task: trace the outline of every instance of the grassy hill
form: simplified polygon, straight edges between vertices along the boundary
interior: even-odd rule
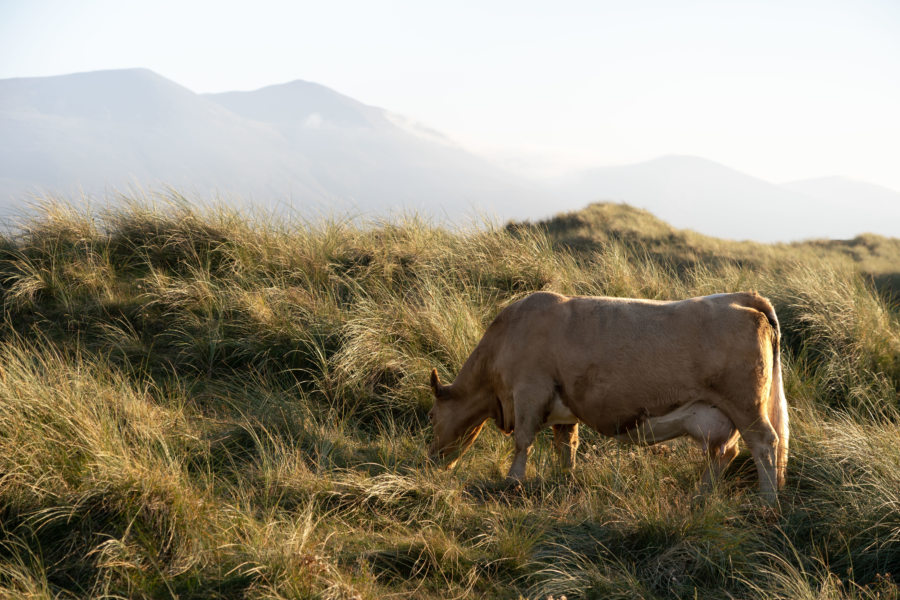
[[[450,231],[413,218],[364,226],[348,221],[290,223],[218,210],[197,211],[175,197],[91,215],[50,204],[18,233],[0,240],[0,597],[305,598],[560,598],[897,598],[900,555],[900,315],[889,299],[896,291],[899,240],[863,236],[851,241],[772,245],[728,242],[673,229],[644,212],[618,205],[596,205],[540,223]],[[502,484],[512,444],[491,426],[454,471],[438,471],[424,461],[431,399],[426,377],[433,365],[450,381],[494,315],[512,300],[540,288],[569,293],[673,299],[715,292],[755,289],[774,300],[784,331],[785,380],[793,428],[788,480],[779,515],[765,509],[757,499],[755,470],[745,449],[711,497],[697,499],[701,454],[687,442],[649,449],[627,447],[585,431],[578,466],[570,478],[559,472],[546,434],[537,441],[525,486],[512,490]]]

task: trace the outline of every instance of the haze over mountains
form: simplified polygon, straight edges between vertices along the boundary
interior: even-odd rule
[[[649,210],[676,226],[726,238],[768,241],[820,237],[847,238],[866,231],[900,237],[900,193],[866,183],[833,177],[777,185],[697,157],[669,156],[633,165],[590,169],[552,180],[516,176],[465,150],[438,133],[314,83],[297,81],[254,91],[199,95],[146,69],[135,69],[0,81],[0,214],[20,210],[30,192],[103,195],[132,185],[175,188],[189,196],[219,196],[238,203],[254,203],[311,215],[324,212],[385,215],[402,209],[456,222],[480,212],[504,219],[537,219],[601,200],[624,202]]]

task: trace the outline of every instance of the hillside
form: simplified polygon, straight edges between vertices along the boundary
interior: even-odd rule
[[[51,203],[14,238],[0,239],[0,523],[0,596],[42,598],[96,597],[197,598],[560,598],[896,598],[900,592],[900,474],[900,312],[883,299],[864,270],[900,264],[897,240],[866,237],[856,241],[777,245],[726,242],[674,228],[643,211],[619,205],[596,205],[542,222],[452,231],[418,218],[369,224],[350,219],[306,223],[218,209],[198,211],[175,195],[164,201],[133,201],[103,214],[85,214]],[[684,441],[649,449],[624,446],[585,430],[574,474],[559,472],[546,434],[536,444],[524,486],[512,489],[501,481],[511,455],[510,441],[490,425],[454,471],[439,470],[425,461],[431,396],[427,381],[432,366],[451,381],[494,315],[512,300],[541,288],[566,293],[669,299],[754,288],[773,300],[782,324],[786,390],[791,408],[792,440],[788,479],[778,512],[760,505],[752,460],[745,448],[712,495],[696,498],[702,454]]]
[[[765,244],[747,241],[739,242],[707,236],[688,229],[678,229],[649,212],[624,204],[594,203],[581,210],[557,215],[544,221],[510,223],[508,229],[534,228],[543,232],[557,245],[580,254],[590,253],[614,243],[622,244],[663,263],[679,269],[727,264],[738,264],[756,269],[771,268],[779,262],[843,261],[872,281],[881,292],[900,298],[900,238],[866,234],[858,235],[848,239],[814,239],[791,243]]]

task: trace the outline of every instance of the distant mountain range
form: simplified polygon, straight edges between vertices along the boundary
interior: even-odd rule
[[[760,241],[781,241],[811,238],[850,238],[865,231],[900,238],[900,193],[886,188],[839,177],[805,180],[779,185],[748,175],[709,160],[688,156],[668,156],[637,164],[586,170],[555,181],[562,195],[582,204],[598,199],[622,202],[646,209],[676,227],[693,229],[709,235],[734,239],[752,239]]]
[[[83,193],[99,197],[134,186],[177,189],[189,197],[220,197],[239,204],[252,203],[306,215],[329,213],[380,216],[410,210],[445,221],[458,221],[480,213],[505,219],[538,219],[600,200],[625,202],[649,210],[678,227],[726,238],[768,241],[818,237],[847,238],[866,231],[900,238],[900,192],[842,178],[825,178],[778,185],[739,172],[706,159],[671,155],[635,165],[590,169],[552,180],[516,176],[461,148],[437,132],[314,83],[297,81],[249,92],[197,94],[144,68],[47,77],[0,80],[0,214],[20,211],[30,194],[51,192],[70,197]]]

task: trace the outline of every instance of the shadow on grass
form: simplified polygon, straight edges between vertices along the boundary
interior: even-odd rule
[[[575,484],[572,479],[554,478],[549,480],[538,477],[533,477],[521,482],[507,479],[488,479],[472,481],[465,486],[464,490],[468,497],[477,503],[484,504],[495,503],[502,506],[515,506],[539,500],[545,497],[549,486],[567,486]]]
[[[108,594],[128,596],[137,587],[149,592],[149,597],[220,598],[240,597],[254,582],[254,578],[234,572],[204,570],[202,564],[171,576],[179,568],[173,564],[179,561],[179,546],[186,532],[181,531],[183,517],[166,497],[148,500],[136,489],[106,489],[72,500],[71,504],[34,503],[11,508],[8,503],[0,512],[0,560],[14,564],[29,564],[43,570],[50,588],[63,597],[91,597],[104,589]]]

